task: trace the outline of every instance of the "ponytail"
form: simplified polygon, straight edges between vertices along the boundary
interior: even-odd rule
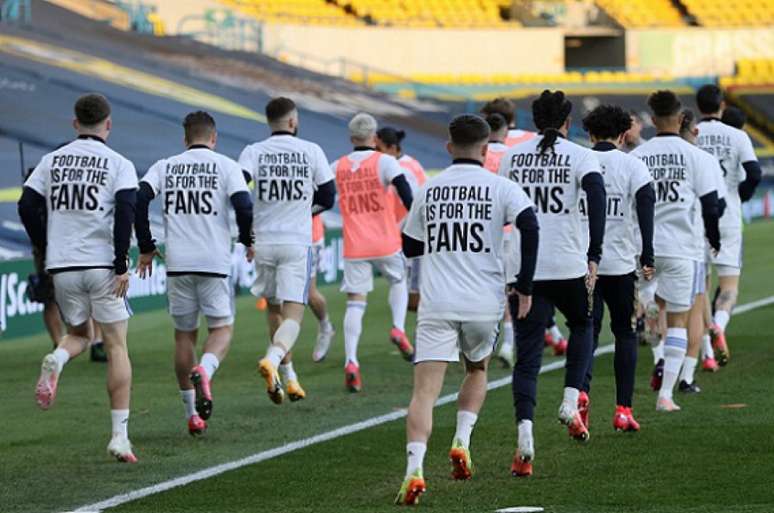
[[[562,91],[558,91],[552,92],[548,90],[544,90],[540,97],[535,100],[532,105],[533,117],[534,123],[540,133],[543,137],[538,143],[538,147],[540,154],[546,153],[550,148],[553,153],[557,139],[561,134],[559,130],[565,123],[572,109],[572,104],[565,96]]]

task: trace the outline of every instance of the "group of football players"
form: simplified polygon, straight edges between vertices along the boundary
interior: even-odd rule
[[[513,476],[530,476],[535,455],[533,420],[542,355],[547,344],[558,355],[566,354],[565,385],[557,415],[574,440],[588,441],[593,358],[607,305],[615,346],[616,402],[612,424],[619,431],[639,431],[632,409],[639,331],[650,331],[655,363],[651,386],[658,391],[657,411],[677,411],[672,391],[699,392],[693,375],[701,353],[703,369],[713,372],[729,360],[725,331],[736,299],[741,269],[742,233],[741,203],[751,198],[762,175],[749,138],[732,115],[724,122],[725,103],[720,88],[708,84],[697,91],[698,116],[683,107],[673,91],[657,91],[647,99],[656,136],[643,142],[640,116],[613,105],[600,105],[582,117],[592,148],[568,140],[573,105],[562,91],[545,91],[531,104],[535,133],[514,127],[514,104],[503,98],[486,103],[479,114],[459,114],[449,123],[447,147],[452,165],[429,179],[418,161],[402,152],[403,130],[378,126],[374,116],[360,112],[347,124],[353,151],[330,163],[321,146],[298,137],[299,113],[292,99],[276,97],[265,106],[271,136],[244,149],[237,162],[217,152],[216,121],[207,112],[193,112],[183,120],[185,151],[155,163],[139,181],[133,163],[106,146],[112,123],[109,101],[99,94],[83,95],[75,105],[76,140],[44,156],[25,183],[18,211],[37,254],[45,255],[45,270],[53,279],[54,298],[68,329],[42,364],[35,395],[41,409],[52,407],[64,365],[91,345],[90,319],[100,328],[107,358],[112,430],[108,451],[120,461],[137,462],[127,433],[132,372],[127,349],[128,252],[133,232],[140,250],[136,271],[143,278],[151,274],[160,250],[152,233],[149,212],[153,199],[160,199],[169,310],[174,327],[176,374],[190,434],[203,434],[213,410],[212,381],[231,344],[235,310],[231,279],[232,225],[256,276],[251,293],[266,300],[270,342],[257,367],[273,403],[306,398],[291,360],[307,304],[320,322],[313,360],[324,360],[336,332],[323,297],[314,285],[324,227],[320,214],[338,204],[342,222],[344,269],[341,291],[348,295],[343,322],[345,387],[355,393],[364,387],[357,352],[375,267],[388,282],[392,326],[388,338],[414,367],[414,387],[407,418],[407,470],[396,503],[414,505],[425,490],[423,461],[432,427],[432,415],[448,363],[462,360],[465,372],[458,399],[457,427],[449,454],[453,479],[469,479],[473,472],[469,442],[487,391],[487,368],[493,354],[512,367],[517,446],[512,465]],[[418,311],[414,346],[405,334],[408,309]],[[207,334],[200,357],[196,352],[200,315],[207,320]],[[711,267],[720,278],[713,302],[708,301]],[[570,333],[566,340],[554,321],[555,309],[563,315]]]

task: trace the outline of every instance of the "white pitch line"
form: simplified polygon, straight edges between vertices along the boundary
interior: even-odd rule
[[[304,448],[348,435],[406,417],[407,413],[406,408],[342,427],[251,455],[238,460],[206,468],[196,472],[133,491],[115,496],[99,502],[82,506],[73,511],[82,513],[98,513],[103,510],[134,501],[194,482],[207,479],[224,473],[281,456]],[[744,313],[774,303],[774,295],[736,307],[732,315]],[[487,390],[494,390],[511,384],[510,375],[488,383]],[[567,361],[563,359],[542,366],[539,374],[561,369]],[[448,404],[457,400],[458,392],[440,397],[436,403],[436,407]],[[614,352],[614,344],[609,344],[598,348],[593,357],[595,357]]]

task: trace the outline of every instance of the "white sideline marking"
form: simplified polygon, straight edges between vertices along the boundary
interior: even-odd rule
[[[342,427],[271,449],[237,460],[203,469],[199,471],[143,488],[115,496],[99,502],[82,506],[74,510],[73,513],[98,513],[103,510],[137,500],[197,481],[207,479],[234,470],[271,459],[314,445],[348,435],[406,417],[408,410],[403,409]],[[774,295],[759,300],[737,306],[732,315],[744,313],[774,303]],[[507,376],[488,383],[487,390],[493,390],[510,385],[512,377]],[[541,374],[560,369],[565,365],[566,360],[562,359],[542,366],[539,373]],[[436,403],[437,407],[457,401],[458,392],[440,397]],[[597,347],[594,357],[614,352],[614,344]]]

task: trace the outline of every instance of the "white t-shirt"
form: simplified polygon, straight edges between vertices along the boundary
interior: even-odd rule
[[[600,164],[605,184],[607,203],[606,222],[602,258],[599,265],[598,274],[612,276],[623,275],[633,272],[638,266],[636,258],[641,252],[641,240],[638,236],[639,229],[636,211],[636,193],[645,185],[654,182],[649,171],[642,161],[615,148],[609,151],[595,151]],[[580,207],[585,220],[587,217],[585,194],[583,194]]]
[[[391,183],[397,176],[402,175],[406,176],[407,182],[411,185],[413,177],[409,177],[412,173],[406,171],[394,157],[383,153],[379,158],[378,167],[378,173],[380,181],[386,188],[390,187]],[[357,150],[347,155],[347,157],[353,164],[353,171],[356,171],[361,163],[371,157],[375,150]],[[339,161],[338,159],[330,165],[331,172],[335,175]]]
[[[730,126],[716,119],[701,121],[697,126],[699,133],[696,143],[697,146],[713,155],[718,159],[725,179],[727,208],[720,222],[721,227],[734,228],[740,228],[742,224],[742,212],[738,186],[746,177],[742,163],[758,160],[749,136],[744,131]]]
[[[254,228],[257,244],[278,244],[312,245],[311,225],[313,194],[318,186],[333,179],[326,156],[320,146],[312,142],[289,135],[272,135],[263,141],[247,146],[243,151],[238,162],[253,178],[255,185],[253,190],[254,206]]]
[[[411,207],[404,230],[405,235],[425,243],[420,280],[420,295],[419,318],[427,318],[464,321],[495,321],[502,317],[505,301],[505,279],[502,249],[503,225],[514,222],[520,212],[532,207],[532,203],[519,186],[491,173],[480,166],[469,164],[456,164],[429,180],[420,190]]]
[[[115,196],[118,191],[137,189],[137,174],[133,164],[101,141],[93,138],[80,138],[44,156],[24,184],[46,198],[47,208],[47,237],[46,266],[47,270],[73,267],[112,267],[115,256],[113,238]]]
[[[561,137],[557,139],[553,153],[550,149],[541,155],[536,147],[543,137],[538,136],[508,150],[503,157],[499,169],[499,174],[519,184],[535,204],[540,228],[540,239],[535,281],[572,279],[584,276],[588,268],[588,234],[583,234],[589,230],[583,222],[579,206],[583,177],[590,173],[600,173],[600,164],[594,152]],[[515,236],[514,247],[519,242]]]
[[[632,151],[631,155],[640,158],[648,168],[653,178],[656,193],[654,240],[654,256],[687,259],[704,261],[704,236],[698,236],[697,219],[703,231],[700,213],[701,208],[699,198],[714,191],[718,192],[717,175],[719,168],[717,161],[705,152],[676,135],[669,134],[656,136]]]
[[[141,180],[150,186],[163,205],[165,232],[165,259],[168,272],[196,272],[229,275],[231,268],[231,239],[229,214],[232,209],[230,198],[235,193],[248,190],[241,168],[234,160],[207,148],[197,147],[155,163]]]

